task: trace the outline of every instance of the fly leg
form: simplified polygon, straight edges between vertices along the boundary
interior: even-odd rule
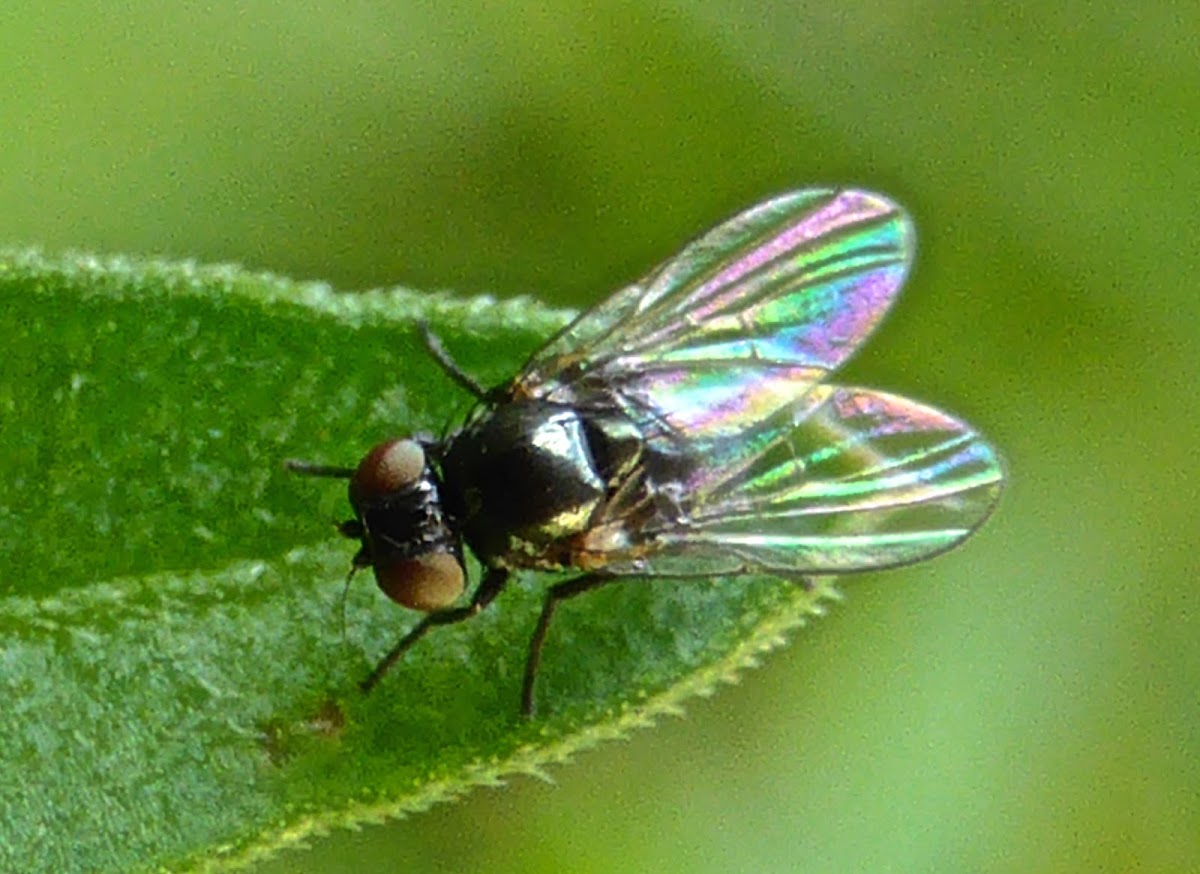
[[[528,656],[525,668],[521,704],[521,715],[530,719],[536,710],[535,695],[535,685],[537,672],[541,661],[541,654],[550,623],[558,604],[562,601],[598,588],[622,578],[599,574],[588,574],[550,586],[548,591],[536,626],[530,639]]]
[[[426,322],[422,321],[418,323],[418,328],[428,351],[447,376],[453,381],[480,400],[487,400],[491,394],[473,377],[462,369],[445,348],[440,339],[432,330]]]
[[[483,610],[504,590],[508,577],[508,571],[500,568],[490,568],[473,595],[469,604],[463,607],[442,610],[428,614],[383,657],[372,671],[360,684],[361,691],[366,694],[372,690],[392,666],[419,640],[431,629],[438,626],[454,624],[473,617]]]

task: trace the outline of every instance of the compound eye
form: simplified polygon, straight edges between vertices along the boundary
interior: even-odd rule
[[[377,563],[373,566],[378,587],[392,600],[408,608],[425,612],[435,611],[451,605],[462,593],[465,587],[465,576],[463,567],[454,555],[444,552],[431,552],[417,557],[392,559],[383,564]]]
[[[404,439],[383,442],[375,446],[363,457],[351,478],[349,488],[351,505],[356,508],[410,486],[420,479],[425,469],[426,459],[424,451],[420,444],[412,440]]]

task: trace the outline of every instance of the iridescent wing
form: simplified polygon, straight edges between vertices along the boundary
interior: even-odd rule
[[[700,438],[734,434],[791,402],[800,387],[813,385],[848,358],[878,323],[900,288],[911,262],[914,236],[909,218],[898,206],[880,195],[854,190],[807,189],[776,197],[732,218],[695,241],[640,282],[619,291],[572,323],[530,360],[508,389],[509,396],[585,405],[589,395],[615,399],[633,415],[654,418],[672,431]]]
[[[826,385],[823,380],[861,345],[895,299],[911,264],[915,234],[906,213],[886,198],[863,191],[814,189],[785,194],[738,215],[687,246],[679,255],[578,318],[531,359],[507,390],[513,399],[536,398],[588,409],[624,411],[645,441],[640,474],[644,488],[622,488],[580,543],[581,563],[617,574],[698,575],[762,572],[791,576],[852,571],[905,564],[950,549],[983,523],[1000,493],[1003,476],[999,457],[969,426],[928,406],[883,392]]]
[[[1003,472],[997,453],[969,426],[937,410],[901,397],[867,389],[818,385],[738,436],[695,447],[697,463],[685,470],[656,471],[653,449],[645,460],[660,500],[651,523],[627,528],[625,547],[607,552],[605,568],[613,573],[692,576],[760,572],[790,576],[847,572],[908,564],[951,548],[971,534],[988,517],[1002,489]]]

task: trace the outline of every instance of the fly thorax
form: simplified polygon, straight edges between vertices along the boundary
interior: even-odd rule
[[[566,538],[587,530],[610,488],[593,451],[592,429],[582,413],[573,407],[536,401],[502,404],[457,436],[442,462],[446,499],[452,515],[461,520],[466,541],[486,562],[511,567],[554,566],[553,552]]]

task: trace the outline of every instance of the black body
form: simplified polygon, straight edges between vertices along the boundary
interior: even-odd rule
[[[616,411],[588,412],[569,406],[530,400],[494,406],[453,437],[441,461],[443,503],[470,548],[485,565],[509,568],[533,567],[557,570],[571,565],[571,551],[603,515],[609,498],[619,490],[627,477],[644,477],[644,471],[636,467],[642,445],[633,424]]]

